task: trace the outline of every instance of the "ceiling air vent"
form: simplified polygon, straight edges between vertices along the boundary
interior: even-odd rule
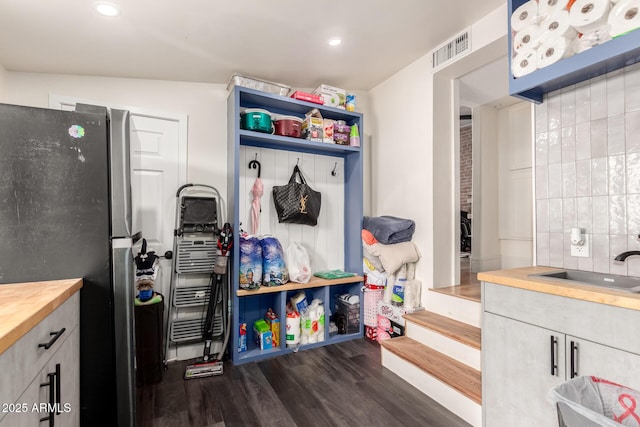
[[[432,67],[433,71],[443,67],[445,65],[452,62],[465,55],[471,51],[471,30],[467,29],[439,47],[432,51]]]

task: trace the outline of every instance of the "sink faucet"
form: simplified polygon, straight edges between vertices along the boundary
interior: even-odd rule
[[[620,254],[615,257],[615,261],[622,261],[624,262],[628,257],[633,256],[640,256],[640,251],[627,251]]]

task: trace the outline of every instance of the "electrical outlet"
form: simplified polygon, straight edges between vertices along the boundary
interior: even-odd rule
[[[589,257],[590,247],[589,235],[585,234],[582,236],[584,237],[584,241],[583,245],[571,245],[571,256],[578,257]]]

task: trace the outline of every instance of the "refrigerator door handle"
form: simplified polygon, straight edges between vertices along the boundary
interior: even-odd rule
[[[127,237],[132,235],[132,212],[131,189],[131,176],[129,111],[110,109],[110,119],[109,134],[111,175],[110,173],[111,187],[112,223],[112,237]]]

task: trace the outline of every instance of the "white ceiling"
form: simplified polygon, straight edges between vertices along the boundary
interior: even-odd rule
[[[505,0],[144,0],[110,0],[121,8],[120,17],[108,18],[98,15],[91,0],[0,0],[0,65],[9,71],[91,75],[215,83],[226,83],[234,72],[283,83],[295,87],[316,87],[320,82],[354,90],[368,90],[503,4]],[[337,47],[329,47],[326,42],[333,37],[342,37],[343,43]]]

